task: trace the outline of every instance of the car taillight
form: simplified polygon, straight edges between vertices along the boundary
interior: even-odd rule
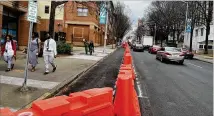
[[[181,53],[180,56],[185,56],[185,53]]]
[[[172,55],[170,53],[166,52],[163,54],[168,55]]]

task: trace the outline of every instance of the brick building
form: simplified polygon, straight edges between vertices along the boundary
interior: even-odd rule
[[[19,46],[25,45],[27,44],[28,34],[29,27],[29,23],[26,19],[27,13],[28,2],[24,1],[0,1],[0,37],[3,38],[6,34],[10,34],[13,35],[14,38],[13,39],[17,41]]]
[[[76,46],[83,46],[83,39],[90,41],[91,39],[94,43],[96,47],[97,46],[103,45],[104,41],[104,26],[99,25],[99,13],[98,15],[96,4],[92,2],[87,2],[87,4],[82,4],[70,1],[57,7],[55,15],[55,23],[54,27],[55,27],[54,31],[57,32],[61,31],[66,33],[66,42],[72,44]],[[41,31],[48,31],[49,26],[49,22],[50,12],[51,2],[49,1],[38,1],[38,17],[40,17],[39,23],[40,21],[40,23],[37,28]]]
[[[98,10],[96,4],[92,2],[88,2],[85,5],[70,1],[61,5],[56,8],[55,18],[54,31],[57,32],[66,32],[66,42],[72,44],[76,46],[83,46],[83,38],[89,41],[92,40],[96,46],[103,45],[104,41],[104,37],[105,25],[99,25],[99,17]],[[6,34],[11,34],[18,43],[19,48],[22,49],[27,45],[29,28],[29,23],[27,20],[28,1],[2,1],[0,4],[0,28],[2,29],[0,32],[0,37],[2,37]],[[39,32],[41,37],[39,38],[44,39],[42,36],[42,32],[48,31],[49,27],[49,21],[51,6],[51,1],[46,1],[38,0],[38,18],[37,23],[34,23],[34,27],[33,31]],[[107,43],[110,43],[108,38]]]

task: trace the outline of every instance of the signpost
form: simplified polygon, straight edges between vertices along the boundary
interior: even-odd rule
[[[27,51],[27,56],[25,68],[24,81],[22,86],[21,91],[28,91],[27,85],[28,71],[29,54],[32,38],[33,23],[36,23],[37,21],[37,3],[33,2],[35,1],[30,0],[28,4],[28,12],[27,19],[30,23],[29,32],[28,44],[27,48],[28,46]]]
[[[108,23],[108,17],[107,4],[107,0],[104,5],[103,3],[100,11],[100,24],[105,24],[105,31],[104,44],[104,48],[103,53],[106,53],[106,43],[107,37]]]
[[[189,33],[191,32],[191,19],[188,19],[187,22],[186,32]]]

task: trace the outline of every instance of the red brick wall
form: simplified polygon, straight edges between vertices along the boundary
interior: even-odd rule
[[[98,18],[96,18],[96,12],[94,10],[96,9],[92,8],[96,6],[91,5],[87,5],[91,7],[88,8],[88,16],[78,16],[77,13],[77,7],[81,6],[82,5],[69,1],[71,2],[66,3],[65,6],[64,13],[65,11],[65,20],[72,21],[81,21],[79,22],[83,21],[88,22],[92,22],[98,25]]]
[[[48,31],[49,29],[49,19],[40,19],[40,24],[38,24],[38,27],[40,31]],[[58,25],[57,27],[58,23],[62,24],[62,30],[63,32],[64,25],[64,21],[62,20],[55,20],[54,31],[57,32],[58,32]]]
[[[18,33],[18,45],[21,46],[27,46],[28,38],[29,28],[30,24],[29,23],[26,19],[26,17],[27,13],[24,14],[19,17]]]

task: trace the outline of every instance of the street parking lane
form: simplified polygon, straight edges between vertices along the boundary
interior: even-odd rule
[[[213,108],[212,105],[213,101],[212,100],[213,95],[212,94],[213,90],[212,86],[213,84],[212,71],[213,69],[212,64],[194,60],[185,60],[184,65],[180,65],[173,63],[166,64],[159,61],[155,59],[155,55],[150,54],[146,52],[142,53],[138,52],[132,52],[133,57],[135,66],[137,71],[141,76],[141,81],[144,81],[146,83],[149,97],[154,115],[157,116],[211,116]]]

